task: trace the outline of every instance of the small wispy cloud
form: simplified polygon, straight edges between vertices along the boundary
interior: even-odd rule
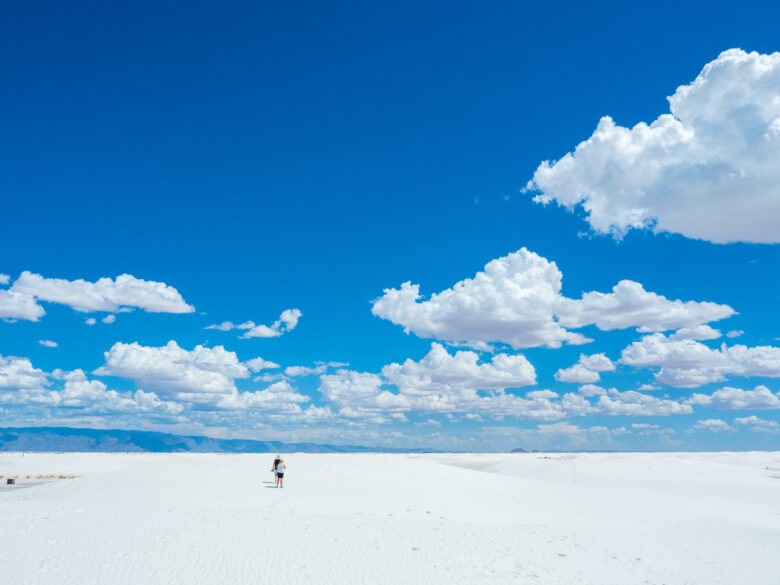
[[[271,325],[256,324],[252,321],[247,321],[240,324],[235,324],[230,321],[225,321],[221,323],[209,325],[204,329],[213,329],[221,331],[228,331],[233,329],[244,330],[244,334],[240,336],[243,339],[259,337],[264,338],[278,337],[293,330],[297,325],[302,313],[298,308],[284,310],[277,320]]]

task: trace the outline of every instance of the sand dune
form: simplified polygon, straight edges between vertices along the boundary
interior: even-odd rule
[[[145,454],[19,454],[0,454],[0,475],[21,477],[77,475],[69,479],[50,479],[29,489],[0,488],[0,584],[90,584],[397,583],[678,584],[777,584],[780,573],[780,453],[657,454],[289,455],[286,488],[272,488],[269,455]]]

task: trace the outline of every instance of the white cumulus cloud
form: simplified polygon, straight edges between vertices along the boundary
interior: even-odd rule
[[[48,340],[39,340],[39,344],[45,347],[54,348],[58,347],[58,343],[54,341]]]
[[[301,410],[299,404],[310,401],[310,397],[299,393],[286,381],[279,381],[260,391],[234,392],[220,396],[216,406],[220,408],[231,409],[243,409],[269,410],[285,414],[299,414]]]
[[[729,432],[735,430],[729,425],[724,421],[720,419],[707,419],[703,420],[700,420],[694,425],[694,429],[699,429],[708,430],[714,432]]]
[[[228,331],[235,328],[239,328],[241,327],[230,321],[225,321],[218,324],[213,324],[204,328],[207,329],[212,329],[222,331]]]
[[[555,379],[562,382],[566,382],[584,384],[590,384],[599,381],[601,372],[612,371],[616,370],[615,364],[603,353],[588,356],[581,353],[578,362],[568,368],[559,369],[554,375]]]
[[[754,415],[746,417],[736,418],[735,423],[739,426],[746,426],[755,432],[761,432],[776,433],[780,432],[780,425],[777,421],[762,419]]]
[[[374,301],[372,308],[373,314],[400,325],[419,336],[450,341],[485,342],[502,341],[516,348],[545,345],[555,347],[564,342],[579,344],[588,341],[583,335],[568,331],[557,322],[554,316],[561,299],[560,292],[562,275],[555,264],[523,248],[517,252],[490,262],[473,278],[460,281],[451,288],[434,294],[427,300],[421,300],[419,285],[406,282],[398,289],[386,289],[383,296]]]
[[[720,409],[737,410],[780,409],[780,393],[772,393],[766,386],[760,385],[753,390],[746,390],[730,387],[725,387],[710,394],[695,393],[686,401],[691,404]]]
[[[713,349],[700,342],[690,339],[671,339],[660,333],[656,333],[644,337],[623,350],[620,362],[635,367],[661,367],[660,371],[655,375],[657,382],[676,387],[696,387],[708,383],[726,380],[726,375],[780,377],[780,348],[772,346],[762,346],[750,347],[743,345],[728,346],[724,343],[717,349]]]
[[[115,313],[123,308],[139,308],[149,312],[162,313],[186,313],[193,312],[194,308],[186,303],[176,289],[162,282],[146,281],[124,273],[114,279],[101,277],[96,283],[80,279],[71,281],[66,279],[48,278],[24,270],[9,291],[28,295],[38,300],[62,304],[82,312],[102,311]]]
[[[501,354],[495,356],[488,362],[480,364],[477,353],[462,350],[451,356],[441,344],[433,343],[429,353],[419,361],[407,360],[402,364],[394,363],[386,365],[379,374],[343,370],[321,376],[320,390],[324,398],[340,407],[342,416],[363,418],[399,415],[405,412],[426,413],[430,414],[475,413],[496,417],[507,415],[528,418],[555,419],[564,415],[565,409],[561,404],[553,404],[549,398],[559,396],[549,391],[538,391],[522,397],[504,392],[504,388],[521,387],[535,382],[535,372],[532,366],[524,357]],[[580,409],[584,406],[576,400],[568,402],[569,409]]]
[[[349,364],[344,362],[315,362],[315,367],[303,366],[290,366],[284,369],[284,373],[286,376],[295,377],[318,375],[322,374],[332,368],[341,368],[349,366]]]
[[[163,413],[171,415],[180,414],[183,410],[183,406],[175,402],[161,400],[155,393],[138,390],[134,393],[128,392],[123,393],[107,389],[105,384],[97,380],[89,380],[83,370],[78,369],[73,371],[60,374],[65,381],[64,389],[50,392],[50,396],[54,405],[63,407],[83,409],[87,412],[122,412]]]
[[[235,353],[226,350],[221,346],[210,348],[199,345],[190,351],[183,349],[173,340],[163,347],[148,347],[133,343],[129,344],[118,342],[105,354],[105,364],[94,371],[95,375],[114,376],[132,379],[141,387],[168,393],[231,393],[236,390],[234,379],[250,377],[249,370],[246,365],[240,363]]]
[[[491,342],[503,342],[516,349],[537,346],[559,347],[563,343],[582,344],[591,340],[581,334],[568,329],[594,325],[603,330],[637,327],[642,332],[662,331],[696,326],[728,317],[734,313],[733,308],[715,303],[673,300],[645,290],[641,284],[626,280],[619,282],[610,293],[588,292],[579,299],[567,298],[560,294],[562,274],[555,263],[523,248],[518,251],[490,262],[473,278],[462,280],[450,288],[422,299],[419,285],[406,282],[398,289],[385,289],[384,294],[373,302],[372,313],[401,326],[419,336],[484,348]]]
[[[260,357],[252,359],[243,363],[253,372],[258,372],[264,369],[277,369],[281,367],[280,365],[276,363],[269,360],[266,360]]]
[[[9,356],[5,357],[0,354],[0,389],[7,390],[14,390],[43,387],[47,385],[48,381],[46,373],[39,369],[33,367],[32,362],[27,358]]]
[[[556,162],[542,162],[526,188],[539,192],[534,201],[545,203],[553,201],[570,208],[581,204],[592,228],[597,232],[623,234],[629,229],[651,227],[656,231],[679,233],[687,237],[722,243],[738,241],[771,243],[780,242],[780,59],[780,53],[762,54],[731,48],[707,64],[692,83],[679,87],[669,99],[670,113],[661,115],[650,124],[640,123],[632,128],[620,127],[608,116],[602,118],[592,136]]]
[[[497,355],[489,362],[479,364],[477,353],[459,352],[452,356],[442,345],[434,343],[429,354],[419,361],[407,360],[402,364],[394,363],[383,367],[380,374],[343,370],[321,376],[320,391],[325,399],[339,407],[339,415],[347,417],[380,419],[408,413],[452,415],[461,413],[468,418],[487,417],[498,419],[507,416],[523,419],[552,420],[590,414],[640,416],[660,416],[692,413],[692,406],[674,400],[658,398],[634,391],[621,392],[613,388],[608,391],[592,385],[580,387],[580,393],[559,394],[548,389],[531,390],[522,396],[504,391],[505,389],[533,383],[535,376],[533,369],[521,356]],[[598,397],[593,403],[587,398]],[[603,361],[598,367],[607,367]]]
[[[698,326],[679,329],[670,335],[669,338],[675,340],[679,339],[710,340],[721,337],[721,332],[707,325],[700,325]],[[734,337],[732,335],[727,334],[727,337]]]
[[[478,364],[479,356],[473,351],[458,351],[452,356],[441,344],[433,343],[428,354],[418,362],[408,359],[402,364],[393,363],[383,367],[381,373],[386,380],[408,394],[416,394],[436,392],[448,392],[455,388],[464,388],[484,390],[493,390],[526,386],[536,382],[536,372],[528,360],[521,355],[496,354],[489,363]]]
[[[614,286],[611,293],[590,292],[583,294],[581,300],[564,299],[558,314],[560,321],[564,326],[576,328],[594,324],[601,330],[610,330],[636,327],[643,332],[665,331],[670,329],[689,328],[708,322],[727,318],[735,313],[731,307],[710,302],[704,302],[669,300],[662,296],[645,290],[640,283],[624,280]]]
[[[72,371],[55,370],[49,374],[34,368],[27,358],[4,358],[0,355],[0,403],[25,407],[53,407],[60,410],[56,411],[67,418],[69,410],[77,414],[126,413],[154,413],[172,416],[181,413],[183,408],[180,404],[160,400],[156,393],[139,390],[134,393],[109,390],[103,382],[96,380],[89,380],[84,372],[79,369]],[[58,383],[62,386],[59,389],[52,386]]]
[[[581,385],[578,389],[578,392],[582,395],[588,397],[598,396],[606,394],[607,392],[604,388],[597,385],[591,384],[589,383]]]
[[[373,420],[379,423],[405,419],[403,412],[412,411],[412,403],[408,398],[381,388],[385,380],[375,374],[345,370],[341,370],[333,374],[325,374],[320,377],[320,391],[324,399],[338,406],[340,415],[349,418],[364,418]]]
[[[0,318],[13,320],[20,319],[32,321],[37,321],[46,313],[41,305],[37,303],[36,298],[30,295],[11,290],[4,289],[0,291]]]
[[[91,282],[80,279],[72,281],[64,279],[48,278],[25,270],[9,289],[0,290],[0,318],[37,321],[46,313],[39,301],[63,304],[82,312],[101,311],[112,312],[137,308],[152,312],[185,313],[194,311],[193,307],[185,303],[178,291],[165,283],[141,280],[127,274],[120,275],[116,279],[102,278],[95,282]],[[116,319],[112,314],[103,319],[107,324]],[[97,321],[93,318],[89,318],[86,323],[93,324]]]
[[[689,414],[694,411],[690,405],[668,399],[664,399],[634,391],[621,392],[615,389],[610,389],[607,394],[599,396],[595,406],[595,411],[600,414],[611,415],[650,416],[662,416],[678,414]]]

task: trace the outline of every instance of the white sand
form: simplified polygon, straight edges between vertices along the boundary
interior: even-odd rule
[[[632,584],[777,585],[780,576],[780,453],[726,453],[714,454],[289,455],[286,488],[269,490],[271,455],[0,454],[0,475],[81,475],[77,478],[54,481],[26,489],[0,488],[0,584],[242,584],[246,583],[357,584],[382,583],[405,584],[510,583],[628,585]]]

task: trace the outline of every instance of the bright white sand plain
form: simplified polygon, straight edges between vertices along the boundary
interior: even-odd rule
[[[778,585],[780,576],[780,453],[655,454],[289,455],[285,489],[271,488],[270,455],[152,454],[0,454],[0,476],[80,475],[24,489],[0,488],[0,583],[5,584],[303,584],[457,584],[461,583],[616,584]]]

